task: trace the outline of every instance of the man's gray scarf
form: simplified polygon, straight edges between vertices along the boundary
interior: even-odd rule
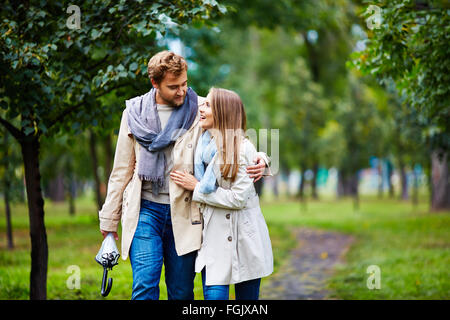
[[[149,92],[145,94],[126,101],[128,120],[128,126],[137,141],[141,146],[138,173],[139,179],[152,182],[152,193],[155,195],[159,194],[159,189],[164,186],[167,161],[165,158],[164,149],[168,146],[173,143],[190,128],[198,112],[198,98],[196,93],[189,87],[184,102],[180,107],[176,107],[172,113],[165,128],[161,132],[161,124],[156,105],[156,89],[152,88]]]

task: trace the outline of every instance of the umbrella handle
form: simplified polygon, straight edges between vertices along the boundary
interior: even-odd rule
[[[112,285],[113,279],[111,278],[108,279],[108,283],[106,287],[107,277],[108,271],[106,267],[104,267],[103,278],[102,277],[101,295],[104,297],[106,297],[109,293],[112,287]]]

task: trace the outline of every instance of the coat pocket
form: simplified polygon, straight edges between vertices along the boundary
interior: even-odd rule
[[[124,219],[127,213],[127,210],[129,206],[129,195],[131,187],[133,183],[134,177],[132,178],[128,184],[125,189],[123,193],[122,204],[122,208],[121,221],[123,222]]]
[[[237,214],[241,215],[240,216],[240,226],[245,235],[251,238],[255,237],[256,233],[256,224],[255,226],[256,221],[255,220],[252,213],[252,210],[243,210]]]

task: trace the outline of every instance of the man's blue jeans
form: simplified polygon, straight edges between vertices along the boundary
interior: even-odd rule
[[[235,284],[235,294],[236,300],[258,300],[259,296],[259,292],[261,280],[261,277],[256,279],[250,280]],[[202,276],[203,288],[204,300],[229,300],[229,285],[211,285],[209,286],[205,285],[206,280],[205,277],[205,267],[202,271]]]
[[[132,300],[159,300],[159,284],[163,262],[165,266],[165,279],[167,290],[169,300],[194,300],[194,295],[193,291],[194,285],[196,252],[195,251],[179,257],[176,252],[171,220],[170,205],[152,202],[141,198],[141,206],[138,223],[130,249],[129,255],[133,273],[133,277]]]

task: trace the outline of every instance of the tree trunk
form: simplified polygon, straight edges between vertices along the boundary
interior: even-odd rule
[[[394,187],[392,182],[393,170],[393,166],[390,160],[387,161],[387,166],[388,186],[389,196],[390,198],[394,198],[395,193],[394,191]]]
[[[89,132],[90,150],[92,161],[92,166],[95,183],[94,187],[95,191],[97,206],[100,212],[103,202],[100,189],[100,187],[101,181],[98,172],[98,160],[96,150],[96,146],[97,142],[95,134],[91,129]]]
[[[4,134],[4,139],[5,157],[6,161],[4,163],[4,173],[5,171],[4,180],[4,194],[5,210],[6,218],[7,240],[7,246],[10,251],[14,248],[11,219],[10,200],[10,195],[9,195],[11,183],[8,156],[9,158],[8,138],[8,134],[6,131]]]
[[[71,173],[70,173],[68,181],[68,193],[67,191],[69,206],[69,214],[72,216],[74,216],[76,211],[75,207],[76,189],[76,182],[74,179],[74,175]]]
[[[35,300],[46,300],[47,291],[48,248],[46,231],[44,219],[44,202],[40,185],[41,179],[39,168],[39,155],[40,143],[38,137],[26,138],[21,141],[20,140],[25,171],[26,188],[28,203],[31,244],[31,261],[30,284],[30,299]]]
[[[414,168],[413,173],[413,182],[412,199],[413,206],[417,206],[418,204],[418,195],[419,179],[418,174]],[[430,178],[430,183],[431,181],[431,176]]]
[[[301,176],[299,188],[298,195],[300,200],[303,200],[304,198],[305,179],[305,170],[304,168],[301,172]]]
[[[318,163],[314,163],[313,168],[313,178],[311,184],[312,182],[311,188],[312,186],[312,198],[316,200],[318,199],[317,187],[317,183],[318,171],[319,167]]]
[[[351,174],[343,172],[341,169],[338,173],[338,187],[337,194],[338,192],[338,197],[353,196],[354,194],[353,188],[354,189],[353,185],[353,181],[351,175]]]
[[[14,248],[13,237],[11,219],[10,203],[9,196],[9,190],[5,188],[4,195],[5,209],[6,217],[7,237],[7,246],[10,251]],[[8,186],[6,182],[5,184],[8,189]]]
[[[54,178],[49,181],[48,192],[46,195],[53,201],[56,202],[61,202],[65,201],[64,175],[60,171]]]
[[[342,171],[340,170],[338,171],[337,188],[336,190],[337,198],[341,198],[344,197],[345,193],[344,187],[343,176]]]
[[[408,199],[408,184],[407,177],[405,169],[405,166],[402,160],[399,160],[400,179],[401,185],[401,199],[406,200]]]
[[[351,189],[351,194],[353,195],[354,203],[354,211],[359,210],[359,202],[360,204],[359,197],[359,189],[358,191],[359,179],[358,174],[357,172],[353,174],[350,179]]]
[[[104,181],[107,183],[112,170],[113,163],[114,157],[111,139],[111,134],[107,134],[104,139],[105,157],[105,164]]]
[[[433,151],[431,157],[431,164],[432,168],[431,175],[431,192],[432,190],[431,199],[431,210],[433,211],[446,210],[450,209],[450,190],[449,175],[448,152],[443,152]]]
[[[378,168],[377,166],[378,174],[378,197],[380,200],[383,196],[383,178],[382,163],[381,158],[378,162]]]
[[[354,209],[357,210],[359,209],[359,192],[358,188],[359,182],[358,172],[354,173],[344,173],[341,169],[338,173],[338,185],[337,194],[338,198],[345,196],[349,196],[353,197],[354,203]]]

